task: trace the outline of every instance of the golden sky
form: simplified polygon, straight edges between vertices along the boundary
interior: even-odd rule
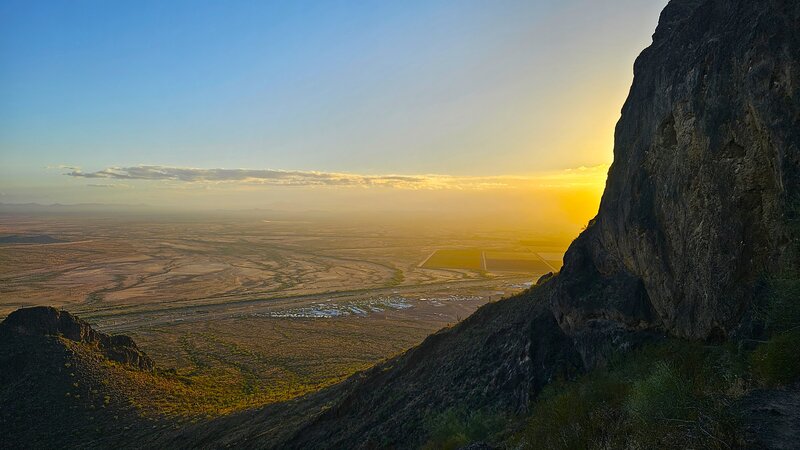
[[[245,208],[354,211],[448,211],[500,216],[521,215],[533,221],[560,226],[580,227],[596,212],[608,166],[612,162],[613,130],[629,87],[635,57],[647,44],[666,0],[507,0],[494,2],[464,1],[358,2],[179,2],[161,3],[78,2],[74,4],[21,2],[5,8],[0,43],[0,202],[144,204],[157,208],[216,209]]]

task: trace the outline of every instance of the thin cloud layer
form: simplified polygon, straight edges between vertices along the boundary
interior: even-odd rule
[[[412,187],[425,185],[428,179],[422,176],[376,175],[378,176],[309,171],[292,171],[268,169],[204,169],[143,165],[130,167],[114,167],[92,172],[84,172],[80,170],[73,170],[67,173],[68,176],[95,179],[173,181],[196,183],[221,183],[234,182],[288,186],[373,186]]]
[[[71,177],[91,179],[161,181],[203,184],[217,184],[226,183],[256,185],[289,186],[345,186],[384,187],[404,189],[487,189],[525,187],[540,187],[545,188],[587,186],[595,185],[605,179],[607,166],[585,167],[532,176],[463,177],[444,175],[368,175],[345,173],[310,171],[297,171],[270,169],[231,169],[215,168],[211,169],[174,167],[151,165],[140,165],[128,167],[114,167],[92,172],[85,172],[76,168],[64,174]]]

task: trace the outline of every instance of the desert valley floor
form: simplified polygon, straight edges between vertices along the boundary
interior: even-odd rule
[[[189,215],[153,216],[132,214],[114,217],[74,212],[17,212],[0,215],[0,317],[22,306],[51,305],[64,308],[91,322],[99,331],[128,334],[163,368],[171,368],[199,389],[182,403],[174,399],[146,409],[170,415],[213,415],[290,398],[330,384],[421,342],[430,333],[462,320],[481,305],[524,290],[541,275],[559,269],[567,240],[501,230],[481,231],[378,220],[345,221],[316,217],[273,217],[267,214],[193,216]]]

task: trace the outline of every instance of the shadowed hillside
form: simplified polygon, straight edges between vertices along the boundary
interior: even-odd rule
[[[170,425],[165,422],[155,423],[142,418],[130,400],[132,391],[137,396],[148,395],[148,388],[139,380],[152,377],[153,363],[127,336],[109,336],[95,331],[85,322],[66,312],[46,307],[19,309],[7,317],[0,325],[0,420],[3,433],[3,445],[9,448],[41,448],[128,445],[149,428],[162,429]]]

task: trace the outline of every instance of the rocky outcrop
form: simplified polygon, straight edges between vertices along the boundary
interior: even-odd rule
[[[152,388],[162,380],[157,371],[151,371],[153,363],[128,337],[105,335],[94,330],[85,322],[64,311],[46,307],[20,309],[10,314],[0,325],[0,425],[3,449],[143,448],[147,438],[163,427],[172,427],[171,421],[166,418],[157,423],[144,417],[137,405],[149,397],[169,394]],[[110,359],[122,364],[110,364]]]
[[[93,330],[89,324],[67,312],[50,307],[21,308],[11,313],[0,325],[0,339],[12,339],[16,336],[55,336],[94,346],[109,359],[144,370],[153,370],[154,362],[137,347],[135,343],[130,337],[122,335],[110,336]]]
[[[800,3],[789,0],[672,0],[663,12],[651,46],[642,52],[634,65],[634,81],[616,128],[614,158],[598,215],[571,246],[551,298],[552,309],[563,329],[574,337],[589,366],[598,361],[598,336],[618,347],[644,329],[692,339],[719,339],[753,332],[749,318],[756,301],[758,279],[778,266],[790,241],[786,227],[800,188]]]

